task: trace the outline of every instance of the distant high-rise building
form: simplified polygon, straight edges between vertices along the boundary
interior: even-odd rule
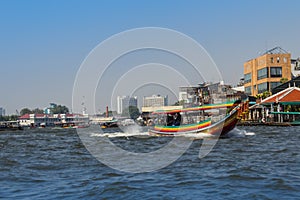
[[[123,110],[129,107],[129,106],[133,106],[137,107],[137,98],[136,96],[132,97],[126,96],[118,96],[117,99],[117,112],[118,114],[122,114]]]
[[[0,107],[0,116],[5,116],[5,109],[2,107]]]
[[[154,95],[150,97],[144,97],[143,100],[143,107],[154,107],[167,106],[168,104],[168,96],[163,96],[165,97],[158,95]]]

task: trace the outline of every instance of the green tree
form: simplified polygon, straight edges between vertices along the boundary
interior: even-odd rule
[[[65,114],[69,113],[69,109],[65,106],[61,105],[56,105],[55,107],[51,109],[51,112],[54,114]]]
[[[15,115],[11,115],[7,116],[0,116],[0,121],[17,121],[19,116]]]
[[[284,83],[288,82],[288,79],[286,78],[281,78],[280,81],[280,83]]]
[[[42,109],[36,108],[33,110],[32,109],[32,113],[37,114],[43,114],[44,112]]]
[[[122,116],[129,117],[132,119],[135,119],[139,117],[140,115],[139,109],[135,106],[129,106],[129,107],[123,110],[122,115]]]
[[[257,100],[258,99],[264,99],[272,95],[272,93],[268,91],[266,91],[264,92],[256,95]]]
[[[20,112],[20,114],[21,116],[27,114],[43,114],[44,112],[42,109],[36,108],[32,110],[31,110],[28,108],[23,108]]]
[[[8,121],[17,121],[19,117],[18,115],[12,115],[8,116]]]
[[[267,91],[263,92],[262,96],[263,94],[262,98],[264,99],[272,95],[271,92]]]
[[[33,112],[28,108],[23,108],[20,112],[20,114],[21,116],[27,114],[32,114]]]

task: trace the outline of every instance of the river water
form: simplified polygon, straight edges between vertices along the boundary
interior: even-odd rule
[[[103,164],[90,154],[81,141],[75,130],[60,130],[40,129],[11,132],[0,132],[0,198],[7,199],[300,199],[300,153],[299,149],[300,137],[300,127],[238,127],[226,139],[219,139],[212,151],[205,158],[198,159],[199,148],[204,140],[194,140],[191,146],[179,159],[168,166],[153,172],[143,173],[131,173],[115,170]],[[119,144],[131,151],[141,151],[141,147],[148,149],[170,142],[170,138],[160,137],[135,137],[131,134],[121,133],[117,131],[109,131],[113,133],[105,133],[105,137],[109,137],[113,143]]]

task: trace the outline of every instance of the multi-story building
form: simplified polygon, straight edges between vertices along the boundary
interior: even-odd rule
[[[291,70],[293,78],[299,77],[300,75],[300,57],[296,59],[291,59]]]
[[[182,102],[186,104],[188,103],[188,104],[192,103],[197,102],[196,97],[197,99],[197,95],[194,94],[198,93],[199,87],[200,86],[182,86],[184,87],[179,87],[179,102]]]
[[[264,92],[267,91],[271,92],[272,89],[279,85],[282,78],[284,78],[287,80],[291,80],[291,54],[279,47],[274,48],[269,50],[260,56],[256,58],[250,60],[244,63],[244,78],[245,94],[255,96]]]
[[[156,107],[167,106],[168,104],[168,96],[163,96],[165,97],[158,95],[154,95],[150,97],[144,97],[143,100],[143,107]]]
[[[2,107],[0,107],[0,116],[5,116],[5,109]]]
[[[208,84],[204,83],[202,84],[197,85],[199,86],[189,86],[179,87],[179,102],[184,104],[186,106],[193,106],[202,104],[207,103],[209,103],[210,98],[209,97],[209,93]]]
[[[222,82],[214,83],[206,83],[200,84],[197,86],[192,86],[180,87],[179,90],[179,102],[183,103],[187,107],[203,105],[204,104],[221,103],[229,101],[235,101],[235,100],[243,98],[243,89],[235,88],[233,88],[229,85],[225,85],[222,80]]]
[[[129,107],[129,106],[133,106],[137,107],[138,102],[137,100],[137,96],[132,97],[126,96],[118,96],[117,99],[117,112],[118,114],[122,114],[123,110]]]

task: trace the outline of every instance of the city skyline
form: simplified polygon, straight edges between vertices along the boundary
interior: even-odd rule
[[[24,107],[33,108],[44,108],[50,101],[72,108],[72,90],[78,69],[87,56],[99,43],[116,34],[130,29],[144,27],[161,27],[175,30],[183,33],[192,38],[204,47],[217,65],[225,82],[229,84],[236,84],[243,75],[243,63],[256,57],[267,49],[279,46],[291,53],[291,59],[300,57],[300,49],[297,42],[300,29],[297,25],[300,2],[292,0],[284,1],[247,1],[243,2],[232,0],[224,2],[216,1],[153,1],[149,2],[95,1],[84,2],[80,1],[30,1],[1,1],[0,5],[2,9],[0,21],[2,26],[0,37],[1,43],[0,52],[1,77],[0,81],[2,88],[0,106],[6,109],[6,114],[13,114]],[[107,103],[100,98],[96,98],[100,108],[104,109]],[[178,93],[172,95],[159,93],[163,95],[167,95],[171,98],[175,98]],[[193,80],[193,84],[199,84]],[[119,93],[114,95],[123,95]]]
[[[118,96],[117,99],[117,112],[118,114],[122,114],[124,110],[125,109],[129,107],[129,106],[133,106],[137,107],[138,100],[137,96],[131,97],[127,95],[128,96]]]

